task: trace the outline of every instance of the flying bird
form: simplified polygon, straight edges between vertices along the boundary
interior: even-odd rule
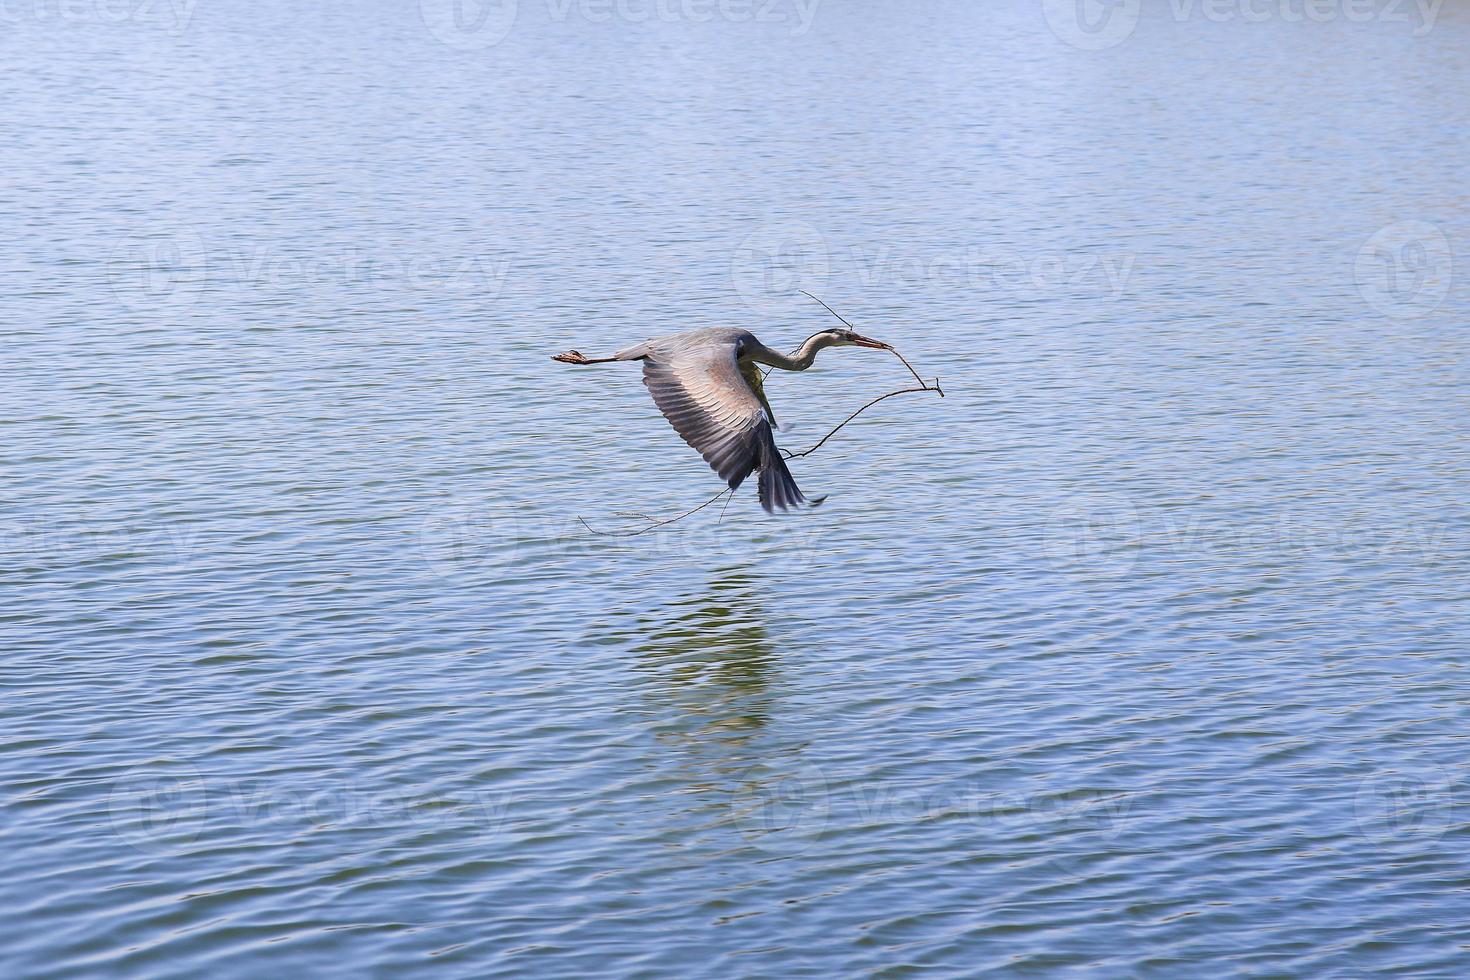
[[[853,346],[891,351],[891,346],[845,329],[828,329],[809,337],[793,355],[785,355],[763,345],[751,332],[736,328],[706,328],[652,339],[602,358],[589,358],[575,349],[553,356],[553,360],[573,364],[643,361],[643,379],[659,409],[686,443],[701,453],[714,471],[735,491],[751,473],[758,473],[759,501],[766,512],[818,506],[826,497],[806,498],[799,489],[775,443],[773,433],[775,418],[764,393],[760,365],[791,371],[804,371],[812,365],[818,352],[829,347]]]

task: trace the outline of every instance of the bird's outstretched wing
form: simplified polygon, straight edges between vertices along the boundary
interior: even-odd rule
[[[687,444],[696,449],[732,490],[739,487],[752,471],[761,471],[760,500],[766,510],[785,509],[806,503],[775,446],[770,420],[760,399],[741,372],[734,345],[721,342],[691,346],[672,351],[651,351],[644,359],[643,379],[659,409]]]

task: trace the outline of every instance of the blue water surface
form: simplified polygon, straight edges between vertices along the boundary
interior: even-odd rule
[[[1470,243],[1470,6],[1160,3],[619,0],[33,3],[4,7],[0,396],[0,685],[0,968],[6,976],[768,976],[893,974],[1323,975],[1470,974],[1470,787],[1466,769]],[[617,537],[708,500],[720,483],[657,414],[633,365],[562,366],[547,355],[572,346],[593,355],[692,326],[742,326],[783,350],[835,322],[801,290],[813,291],[945,387],[887,399],[791,468],[820,510],[767,517],[750,489],[667,527]],[[767,385],[787,449],[804,450],[865,401],[913,381],[894,357],[839,349]]]

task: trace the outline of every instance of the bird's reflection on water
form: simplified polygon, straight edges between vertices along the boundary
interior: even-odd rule
[[[743,745],[768,725],[773,704],[772,685],[779,672],[775,652],[764,625],[765,617],[759,602],[757,579],[739,568],[716,571],[709,583],[640,616],[640,633],[633,645],[639,659],[634,667],[652,680],[647,696],[658,717],[655,732],[661,739],[694,744],[713,742],[728,747]]]

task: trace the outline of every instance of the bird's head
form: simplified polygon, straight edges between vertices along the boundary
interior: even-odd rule
[[[861,335],[852,330],[837,328],[825,331],[821,335],[825,342],[824,346],[855,346],[874,349],[888,350],[892,349],[890,345]]]

